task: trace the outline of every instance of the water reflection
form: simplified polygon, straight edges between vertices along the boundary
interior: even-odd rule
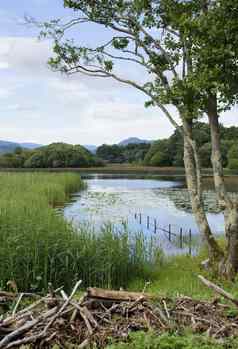
[[[101,175],[97,174],[86,178],[88,186],[87,190],[74,194],[70,203],[64,208],[64,214],[67,220],[71,221],[76,227],[85,222],[89,222],[97,229],[104,223],[109,221],[117,224],[126,221],[130,230],[142,230],[147,234],[152,234],[151,229],[147,229],[146,223],[147,215],[152,219],[156,218],[158,226],[166,229],[170,223],[172,230],[177,233],[181,227],[186,231],[191,228],[194,235],[198,232],[197,226],[191,211],[191,207],[188,193],[185,187],[185,183],[183,178],[153,177],[129,176]],[[216,202],[215,193],[211,190],[204,192],[204,196],[208,220],[214,232],[219,233],[223,232],[224,225],[223,216],[219,212]],[[141,225],[134,217],[136,213],[142,213],[142,220]]]

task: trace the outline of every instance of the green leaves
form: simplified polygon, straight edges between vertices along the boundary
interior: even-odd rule
[[[110,60],[106,60],[105,62],[104,60],[104,65],[105,69],[107,72],[111,72],[113,68],[113,62]]]
[[[114,48],[119,50],[121,49],[125,49],[129,44],[129,40],[125,37],[126,38],[120,37],[122,38],[113,38],[112,44]]]

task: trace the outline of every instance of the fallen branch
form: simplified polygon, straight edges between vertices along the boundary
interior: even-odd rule
[[[112,338],[125,340],[131,331],[145,330],[153,330],[161,334],[171,329],[178,332],[188,327],[198,333],[203,333],[219,339],[238,336],[238,317],[228,317],[226,308],[216,300],[211,302],[192,299],[191,297],[165,298],[157,298],[152,302],[148,299],[155,297],[142,293],[90,288],[79,300],[74,296],[81,282],[80,280],[74,287],[69,297],[62,289],[58,296],[52,291],[46,296],[24,309],[19,311],[15,307],[14,316],[9,311],[9,316],[0,321],[0,349],[15,349],[27,344],[31,348],[38,349],[46,347],[52,347],[56,344],[63,348],[66,343],[72,344],[82,349],[91,344],[96,347],[103,348],[108,344],[108,338]],[[52,304],[57,305],[49,309]]]
[[[81,285],[82,281],[83,280],[79,280],[74,287],[72,292],[70,296],[69,296],[65,302],[59,310],[51,320],[46,326],[44,330],[46,333],[49,328],[54,322],[61,314],[66,308],[77,291],[78,287]]]
[[[50,317],[57,311],[57,307],[55,307],[44,314],[35,319],[31,321],[29,321],[24,325],[12,332],[8,335],[3,338],[0,343],[0,349],[5,348],[11,341],[25,333],[38,324],[41,320],[45,318]]]
[[[200,275],[198,275],[198,277],[202,282],[202,283],[206,285],[206,286],[230,301],[236,305],[237,307],[238,305],[238,301],[234,296],[223,289],[215,284],[208,280],[204,277]]]
[[[87,291],[87,296],[90,298],[102,299],[110,301],[136,301],[142,297],[147,300],[155,299],[156,297],[153,295],[146,293],[133,292],[121,291],[108,290],[97,288],[88,288]]]

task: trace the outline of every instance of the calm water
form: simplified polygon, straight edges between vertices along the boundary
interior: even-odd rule
[[[181,227],[186,235],[191,228],[193,236],[197,234],[198,230],[194,219],[191,210],[189,198],[183,178],[168,178],[153,177],[147,178],[142,176],[98,175],[100,174],[84,178],[89,188],[81,192],[74,194],[70,203],[68,203],[64,209],[64,214],[67,220],[72,222],[74,226],[78,227],[82,224],[89,223],[95,227],[95,230],[99,230],[102,225],[106,223],[111,222],[118,226],[123,222],[127,222],[129,230],[134,231],[142,231],[148,235],[155,235],[154,221],[156,218],[156,235],[160,237],[161,243],[164,247],[167,238],[160,228],[167,230],[170,223],[172,232],[178,234]],[[214,191],[212,190],[208,180],[205,184],[206,189],[204,195],[208,220],[214,232],[218,234],[223,232],[224,223],[222,214],[219,213],[216,203]],[[147,226],[147,216],[150,216],[150,227]],[[139,214],[141,214],[141,225],[140,223]]]

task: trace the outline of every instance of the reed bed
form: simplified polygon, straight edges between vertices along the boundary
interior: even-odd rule
[[[116,287],[125,286],[134,278],[148,278],[151,274],[152,267],[156,257],[156,252],[151,241],[145,239],[141,234],[137,234],[132,237],[124,226],[119,230],[111,225],[105,225],[100,233],[96,233],[88,226],[83,226],[78,230],[74,229],[54,208],[56,205],[64,203],[69,198],[69,194],[83,189],[84,185],[79,175],[74,173],[1,173],[0,178],[0,288],[6,288],[7,282],[10,280],[15,282],[19,291],[24,290],[40,291],[45,290],[50,282],[56,287],[64,285],[66,289],[70,288],[77,278],[84,279],[84,286]]]

